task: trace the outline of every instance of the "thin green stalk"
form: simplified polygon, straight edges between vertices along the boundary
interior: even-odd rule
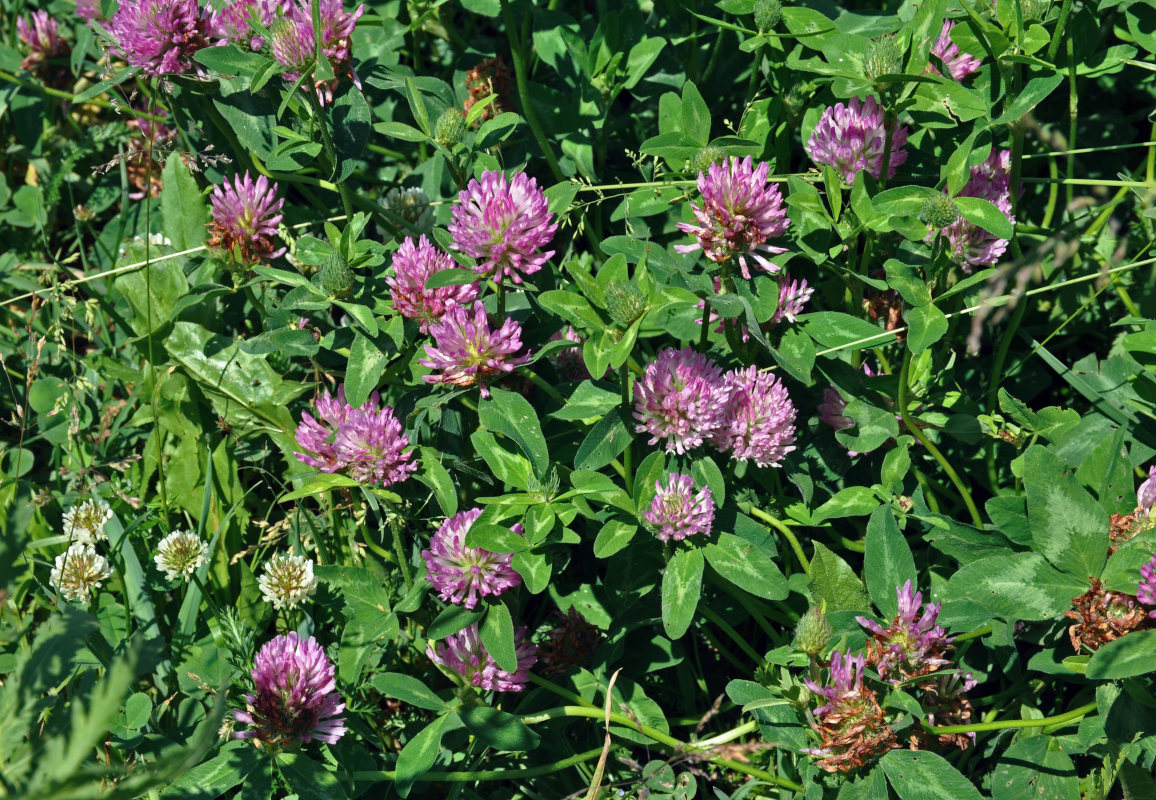
[[[975,733],[996,730],[1062,726],[1079,720],[1097,710],[1097,702],[1091,702],[1077,708],[1059,715],[1037,719],[998,720],[967,725],[939,726],[931,726],[924,723],[925,730],[936,735],[964,733]]]
[[[568,399],[562,395],[554,386],[531,370],[528,369],[520,373],[526,377],[536,386],[555,400],[564,405]]]
[[[332,169],[336,172],[339,163],[336,149],[325,113],[313,85],[313,80],[310,80],[305,88],[305,94],[309,97],[310,103],[321,132],[324,147],[330,161]],[[353,204],[349,190],[344,181],[335,185],[341,198],[345,215],[349,217],[353,217]]]
[[[1067,43],[1068,80],[1069,84],[1069,129],[1067,146],[1072,149],[1075,145],[1078,127],[1078,108],[1077,73],[1074,50],[1074,44],[1070,38]],[[1065,188],[1066,212],[1071,215],[1074,198],[1074,184],[1068,183]],[[1066,176],[1069,181],[1075,178],[1075,153],[1069,153],[1066,160]],[[1070,5],[1071,0],[1066,0],[1065,7]]]
[[[633,459],[633,448],[632,441],[628,441],[622,460],[625,474],[625,484],[627,495],[633,499],[634,478]],[[620,367],[619,374],[622,406],[625,410],[631,407],[631,377],[628,367],[625,362]]]
[[[752,505],[744,504],[747,512],[770,525],[780,532],[790,545],[805,573],[809,574],[809,562],[798,539],[786,524],[771,515]]]
[[[899,412],[906,427],[941,466],[955,486],[976,527],[983,528],[983,521],[967,487],[948,461],[911,417],[908,409],[909,397],[908,379],[911,357],[910,349],[905,350],[899,379],[898,400]]]
[[[1025,298],[1020,298],[1005,330],[1000,339],[990,373],[987,401],[987,414],[993,414],[997,405],[998,391],[1002,383],[1002,374],[1011,343],[1026,312],[1028,303]],[[989,439],[986,446],[985,458],[990,482],[993,487],[998,486],[995,458],[995,439]]]
[[[1047,54],[1047,60],[1054,62],[1058,53],[1059,45],[1062,39],[1073,4],[1073,0],[1064,0],[1059,16],[1058,20]]]
[[[763,656],[751,646],[746,637],[742,636],[716,612],[708,606],[700,603],[698,608],[701,614],[724,633],[757,665],[762,664],[764,660]]]
[[[412,588],[413,582],[409,567],[408,560],[406,556],[404,543],[402,539],[400,522],[396,516],[391,514],[388,523],[391,529],[393,536],[394,551],[400,568],[405,586],[407,590]]]
[[[414,779],[420,782],[433,782],[456,783],[475,781],[503,780],[508,779],[516,782],[526,778],[535,777],[554,773],[575,765],[599,758],[603,749],[599,747],[552,763],[523,769],[510,769],[452,772],[427,772]],[[355,781],[367,781],[396,780],[397,773],[393,771],[357,771],[344,774]]]
[[[533,106],[528,85],[528,77],[522,44],[518,39],[515,22],[507,0],[500,0],[500,5],[511,51],[521,109],[535,139],[545,158],[556,181],[563,181],[565,177]]]

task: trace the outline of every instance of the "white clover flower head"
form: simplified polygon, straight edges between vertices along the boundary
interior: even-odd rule
[[[188,581],[196,570],[207,562],[208,546],[193,532],[177,530],[167,535],[158,545],[154,560],[158,569],[165,573],[167,580],[174,581],[182,577]]]
[[[265,571],[258,580],[259,587],[267,602],[272,603],[275,609],[292,609],[316,591],[318,583],[314,573],[314,563],[304,556],[275,554],[267,563]]]
[[[104,525],[113,518],[113,513],[108,503],[101,499],[90,499],[68,509],[63,516],[63,526],[65,535],[75,542],[82,544],[93,544],[99,539],[107,539],[107,535],[104,531]]]
[[[81,600],[85,602],[90,600],[94,589],[99,588],[104,580],[112,576],[112,571],[106,559],[97,553],[91,545],[77,543],[70,546],[66,552],[56,557],[54,566],[50,575],[50,584],[68,600]]]

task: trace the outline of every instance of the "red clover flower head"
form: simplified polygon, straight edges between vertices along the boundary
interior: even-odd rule
[[[66,55],[68,51],[67,43],[58,34],[58,22],[42,9],[33,12],[30,18],[21,17],[16,20],[18,39],[29,49],[29,54],[21,64],[21,69],[30,70],[43,63]]]
[[[492,553],[483,549],[464,546],[466,535],[472,525],[483,513],[480,507],[457,513],[445,521],[431,539],[430,549],[421,552],[427,567],[427,580],[437,591],[443,601],[463,605],[470,610],[475,608],[480,596],[496,596],[521,583],[521,577],[511,566],[512,554]]]
[[[472,310],[460,305],[452,305],[440,320],[430,326],[429,331],[437,346],[425,345],[427,358],[418,361],[435,371],[423,378],[428,383],[442,383],[466,387],[478,384],[483,397],[490,397],[487,385],[488,378],[512,371],[529,360],[529,354],[516,355],[522,348],[520,324],[508,316],[497,332],[491,329],[484,305],[481,301],[475,301]]]
[[[647,367],[643,377],[635,386],[635,418],[639,421],[634,430],[651,434],[650,445],[664,439],[666,452],[684,454],[716,436],[727,423],[727,403],[731,390],[723,379],[722,370],[708,357],[686,347],[680,350],[665,347]]]
[[[848,656],[837,650],[832,652],[830,663],[830,685],[822,686],[808,678],[803,678],[807,688],[828,701],[814,711],[815,720],[814,727],[822,741],[822,747],[803,750],[809,754],[823,757],[816,763],[825,770],[847,772],[868,763],[879,755],[897,746],[897,741],[878,702],[875,690],[863,685],[863,676],[866,660],[863,655]]]
[[[200,8],[197,0],[123,0],[108,27],[118,49],[131,66],[141,68],[146,74],[155,76],[186,72],[195,67],[191,56],[198,50],[208,45],[213,26],[213,9],[208,6]]]
[[[863,654],[848,656],[835,649],[831,654],[830,663],[830,686],[821,686],[808,678],[804,678],[804,683],[811,692],[824,698],[828,702],[815,710],[816,715],[821,717],[835,712],[842,706],[856,702],[863,693],[863,672],[867,659]]]
[[[1153,507],[1156,506],[1156,463],[1149,468],[1148,476],[1146,480],[1142,482],[1137,491],[1137,509],[1151,515]]]
[[[729,371],[724,377],[724,383],[730,390],[723,427],[712,437],[712,442],[722,451],[729,451],[736,461],[754,461],[758,467],[781,466],[783,457],[795,449],[796,433],[796,410],[788,395],[785,385],[772,373],[759,371],[752,365],[745,369]]]
[[[100,0],[77,0],[77,15],[87,22],[95,20],[102,20],[101,11],[101,4]]]
[[[277,199],[278,185],[261,175],[254,182],[247,170],[243,175],[235,175],[232,182],[227,179],[209,193],[213,219],[209,224],[208,246],[225,253],[243,267],[277,258],[286,252],[286,248],[275,249],[274,237],[282,217],[283,198]]]
[[[656,536],[664,542],[680,541],[696,534],[710,535],[715,509],[710,489],[706,486],[695,493],[693,477],[675,472],[669,476],[667,484],[664,488],[660,480],[655,481],[656,494],[649,509],[644,515],[645,521],[654,528]]]
[[[449,636],[441,642],[427,644],[427,656],[435,663],[451,670],[462,676],[469,685],[483,689],[495,691],[523,691],[529,679],[529,670],[537,661],[537,645],[525,640],[526,627],[517,627],[514,632],[514,638],[517,643],[517,669],[513,672],[502,670],[482,644],[477,623],[473,623],[458,633]]]
[[[489,276],[500,282],[503,276],[509,276],[516,284],[522,282],[522,276],[538,272],[555,251],[538,252],[551,243],[557,229],[544,194],[539,188],[536,180],[518,172],[509,181],[501,171],[486,171],[479,180],[473,178],[459,194],[449,229],[456,249],[481,262],[474,269],[479,274]]]
[[[876,179],[880,179],[885,145],[885,122],[883,110],[872,96],[863,101],[852,97],[845,106],[842,102],[826,108],[804,148],[812,161],[819,165],[829,165],[837,171],[847,185],[851,185],[858,171],[865,169]],[[906,127],[896,127],[892,133],[888,172],[888,178],[894,177],[897,169],[907,158],[905,147],[908,132]]]
[[[342,386],[335,398],[327,392],[314,404],[319,420],[305,412],[295,434],[296,442],[305,452],[294,453],[299,460],[326,473],[344,472],[362,484],[385,487],[404,480],[418,468],[412,461],[412,451],[408,450],[410,442],[391,406],[379,406],[380,397],[375,391],[360,408],[353,408],[346,401]]]
[[[969,274],[974,266],[990,266],[995,264],[1007,249],[1008,240],[999,238],[961,217],[942,230],[947,242],[948,253]],[[991,201],[1014,225],[1010,189],[1010,151],[993,151],[983,163],[971,168],[969,181],[958,196],[964,197],[974,197]]]
[[[774,315],[771,320],[771,324],[777,324],[784,319],[791,323],[797,322],[797,316],[802,313],[804,308],[814,293],[814,288],[809,286],[806,279],[792,280],[789,272],[784,272],[780,279],[780,290],[777,307]]]
[[[874,620],[860,616],[855,619],[874,636],[868,643],[868,656],[882,678],[896,684],[910,678],[928,674],[949,663],[942,655],[950,648],[952,640],[943,628],[935,624],[940,610],[940,603],[927,604],[920,613],[923,595],[913,590],[913,581],[909,580],[901,587],[897,587],[898,613],[889,627],[884,628]]]
[[[258,745],[277,746],[290,743],[295,740],[306,742],[316,739],[333,745],[346,733],[345,718],[338,715],[346,708],[335,685],[333,665],[313,637],[303,638],[294,632],[272,638],[257,654],[251,674],[256,691],[245,695],[246,708],[233,711],[235,721],[252,726],[247,730],[233,732],[237,739],[256,739]]]
[[[418,320],[421,333],[428,333],[430,325],[444,315],[451,304],[470,306],[478,296],[479,288],[477,283],[429,289],[426,285],[427,280],[436,273],[457,267],[452,258],[437,248],[422,234],[416,245],[411,237],[406,236],[393,258],[394,275],[386,278],[395,309],[404,317]]]
[[[695,236],[697,241],[691,245],[675,245],[676,252],[687,253],[701,249],[710,261],[721,264],[736,256],[744,279],[751,279],[748,256],[762,269],[773,274],[781,269],[764,256],[785,252],[785,248],[767,244],[768,239],[785,234],[790,222],[783,207],[781,192],[776,184],[767,185],[770,165],[763,161],[756,168],[749,156],[741,160],[734,156],[724,162],[711,164],[707,171],[698,175],[698,187],[702,196],[702,206],[692,204],[694,223],[678,223],[679,230]]]
[[[951,40],[950,35],[956,24],[950,20],[945,20],[939,36],[931,48],[931,54],[939,58],[947,68],[952,78],[956,81],[961,81],[969,75],[977,71],[981,67],[981,62],[969,53],[964,52]],[[936,67],[930,66],[929,71],[940,74]]]
[[[1150,560],[1141,567],[1141,578],[1136,596],[1137,600],[1142,604],[1149,606],[1156,606],[1156,553]],[[1156,619],[1156,609],[1147,613],[1150,618]]]
[[[270,29],[276,20],[288,13],[292,6],[291,0],[235,0],[222,8],[214,17],[214,35],[219,39],[237,43],[254,51],[260,51],[265,43],[265,38],[254,26],[254,22],[266,29]]]
[[[366,11],[363,3],[352,12],[345,12],[342,0],[320,0],[321,48],[336,75],[332,81],[317,81],[315,87],[320,102],[324,105],[331,103],[340,77],[349,77],[359,89],[361,85],[352,65],[351,38],[358,20]],[[313,28],[312,3],[299,1],[290,3],[280,18],[274,21],[271,28],[273,58],[282,65],[284,80],[295,82],[315,55],[316,34]]]

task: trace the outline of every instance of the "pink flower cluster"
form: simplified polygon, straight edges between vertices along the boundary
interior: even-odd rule
[[[449,636],[442,642],[428,643],[426,654],[435,663],[453,671],[462,676],[469,685],[492,691],[523,691],[529,679],[529,670],[537,661],[537,645],[527,641],[525,637],[526,627],[517,627],[514,632],[518,667],[512,672],[501,669],[482,643],[477,623],[473,623],[458,633]]]
[[[30,18],[21,17],[17,19],[17,35],[21,43],[28,48],[30,54],[21,62],[21,69],[31,70],[51,60],[64,57],[68,52],[68,45],[58,34],[58,21],[52,18],[42,9],[33,12]]]
[[[209,45],[212,36],[214,11],[211,7],[200,8],[198,0],[123,0],[107,27],[116,43],[117,49],[130,65],[141,68],[146,74],[158,76],[166,74],[183,73],[196,68],[191,56],[198,50]]]
[[[409,449],[409,440],[390,406],[379,407],[379,396],[375,391],[361,407],[354,408],[346,402],[344,387],[340,387],[335,398],[327,392],[316,400],[315,407],[319,420],[305,412],[295,434],[296,442],[305,452],[294,453],[299,460],[326,473],[344,472],[360,483],[376,486],[387,486],[404,480],[418,468]]]
[[[990,266],[995,264],[1007,249],[1008,240],[999,238],[962,217],[942,230],[947,242],[948,250],[953,260],[960,264],[964,271],[970,273],[975,266]],[[1010,188],[1010,150],[993,151],[983,163],[971,168],[969,181],[958,196],[979,198],[991,201],[1014,225]]]
[[[1156,506],[1156,465],[1152,465],[1149,469],[1148,476],[1146,480],[1142,482],[1137,491],[1137,506],[1139,510],[1151,516],[1153,506]]]
[[[865,169],[878,180],[882,174],[886,137],[884,112],[873,97],[869,96],[864,102],[852,97],[846,105],[839,103],[825,109],[804,148],[814,163],[833,167],[847,185],[851,185],[859,171]],[[906,126],[894,127],[891,136],[891,147],[888,164],[888,179],[895,176],[897,168],[906,161],[907,155],[905,148],[908,132]]]
[[[256,23],[267,30],[271,28],[275,20],[290,13],[293,6],[291,0],[236,0],[221,9],[214,17],[214,35],[222,40],[248,46],[252,51],[258,51],[265,45],[265,39],[253,24]]]
[[[767,244],[768,239],[785,234],[790,222],[783,207],[782,195],[776,184],[767,185],[770,166],[763,161],[755,168],[750,156],[742,160],[734,156],[722,163],[711,164],[707,172],[698,175],[698,187],[702,197],[702,206],[692,204],[694,223],[678,223],[679,230],[696,236],[696,244],[675,246],[676,252],[685,253],[701,250],[710,261],[721,264],[736,256],[743,278],[751,279],[747,257],[751,258],[761,269],[773,274],[781,269],[765,256],[785,252],[785,248]]]
[[[1148,606],[1156,606],[1156,553],[1150,560],[1141,567],[1141,577],[1136,597],[1139,602]],[[1150,618],[1156,619],[1156,609],[1147,613]]]
[[[483,172],[480,180],[472,179],[460,193],[449,228],[455,249],[480,261],[474,271],[500,282],[507,275],[516,284],[521,283],[524,276],[538,272],[553,254],[553,250],[539,252],[552,241],[557,229],[544,194],[539,188],[536,180],[520,172],[509,179],[500,171]]]
[[[261,175],[254,182],[247,170],[243,175],[235,175],[231,184],[227,178],[222,184],[215,186],[210,194],[212,220],[209,224],[208,247],[221,253],[238,267],[246,267],[284,255],[287,247],[276,248],[274,238],[283,216],[280,212],[285,202],[283,198],[277,198],[278,185]]]
[[[950,35],[956,24],[950,20],[945,20],[939,36],[931,48],[931,54],[940,59],[947,68],[952,78],[957,81],[961,81],[969,75],[977,71],[981,65],[980,61],[968,53],[961,51],[957,45],[951,39]],[[939,71],[932,65],[928,71],[939,75]]]
[[[363,3],[351,12],[344,11],[343,0],[320,0],[319,14],[321,26],[320,35],[313,29],[312,2],[299,1],[276,8],[282,12],[270,24],[272,55],[283,68],[282,76],[286,81],[295,82],[312,62],[316,54],[315,47],[319,37],[321,50],[329,62],[335,77],[329,81],[316,80],[315,89],[322,104],[332,103],[339,79],[347,76],[359,89],[361,84],[352,66],[351,38],[358,20],[366,11]]]
[[[517,355],[523,349],[520,324],[508,317],[497,331],[491,329],[484,305],[481,301],[474,301],[472,310],[457,304],[450,305],[442,318],[428,328],[436,346],[425,345],[426,357],[418,362],[435,371],[422,379],[429,383],[442,383],[464,387],[478,385],[483,398],[491,396],[486,383],[492,378],[509,372],[530,360],[529,354]]]
[[[334,745],[346,732],[345,719],[339,715],[346,707],[336,689],[333,666],[314,637],[302,638],[295,631],[269,640],[256,656],[251,674],[256,691],[245,695],[246,708],[233,710],[234,720],[252,727],[232,734],[237,739],[255,738],[262,744],[275,746],[288,744],[295,740],[305,742],[315,739]]]
[[[856,617],[857,622],[871,633],[874,641],[870,644],[872,660],[881,678],[897,685],[910,677],[931,673],[950,662],[944,655],[952,641],[943,628],[935,624],[941,607],[939,603],[929,603],[920,611],[923,597],[921,592],[914,591],[913,581],[909,580],[897,590],[898,612],[892,623],[885,628],[873,619],[861,616]]]
[[[635,386],[635,405],[636,431],[651,434],[649,445],[664,440],[666,452],[682,454],[708,443],[739,461],[753,461],[760,467],[781,466],[782,458],[794,449],[796,410],[781,382],[772,373],[761,373],[753,367],[724,373],[710,358],[688,347],[680,350],[664,348],[647,367],[643,377]]]
[[[479,292],[478,284],[474,283],[429,289],[425,284],[434,275],[444,270],[453,268],[457,265],[450,256],[437,248],[422,234],[416,245],[411,237],[406,236],[393,257],[394,275],[386,278],[395,309],[404,317],[417,320],[422,334],[428,333],[431,325],[442,318],[453,304],[469,307],[477,299]]]
[[[431,539],[430,548],[421,552],[427,567],[427,580],[437,591],[443,601],[462,605],[471,610],[476,607],[479,597],[496,596],[521,583],[521,576],[512,569],[512,554],[496,553],[464,545],[466,536],[473,523],[483,514],[480,507],[457,513],[445,521]],[[521,534],[521,525],[515,525],[514,531]]]
[[[684,474],[672,473],[665,488],[659,480],[655,482],[656,493],[650,509],[644,514],[644,519],[654,530],[657,537],[664,542],[680,541],[696,534],[710,535],[715,507],[709,487],[703,487],[695,494],[693,477]]]

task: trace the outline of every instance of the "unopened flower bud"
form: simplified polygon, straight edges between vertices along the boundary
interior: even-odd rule
[[[774,29],[782,19],[782,4],[780,0],[756,0],[754,8],[754,19],[758,33],[766,33]]]
[[[331,297],[343,297],[349,294],[352,289],[354,281],[354,273],[343,257],[338,253],[334,252],[328,258],[319,273],[319,281],[322,289]]]
[[[818,606],[812,606],[797,623],[795,634],[795,647],[799,650],[814,658],[822,655],[830,643],[833,635],[831,626],[822,608]]]
[[[445,147],[451,148],[462,140],[466,129],[465,119],[462,113],[456,108],[448,108],[438,119],[435,125],[434,140]]]
[[[708,145],[700,150],[695,156],[691,164],[692,171],[696,174],[707,173],[711,165],[717,163],[725,162],[728,156],[725,150],[715,145]]]
[[[959,209],[952,199],[946,195],[937,193],[928,197],[923,203],[920,212],[920,220],[936,229],[944,228],[954,223],[959,217]]]
[[[615,322],[624,327],[628,327],[646,311],[647,307],[645,299],[640,291],[630,283],[615,280],[610,282],[605,289],[605,295],[608,313]]]
[[[893,36],[883,36],[870,42],[866,50],[864,65],[864,73],[869,80],[875,81],[883,75],[900,74],[904,72],[903,59],[903,50],[899,41]]]
[[[391,189],[386,195],[383,201],[384,206],[391,212],[405,219],[419,232],[427,233],[432,229],[434,218],[428,195],[421,189],[417,187]]]

